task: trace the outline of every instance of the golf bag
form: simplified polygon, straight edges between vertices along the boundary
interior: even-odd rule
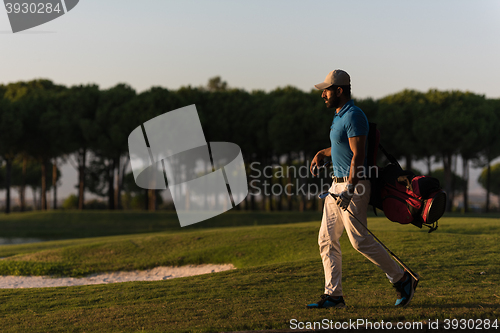
[[[380,133],[376,128],[376,124],[370,123],[370,132],[368,138],[368,165],[375,166],[376,170],[375,175],[371,171],[371,193],[370,204],[375,208],[381,209],[389,220],[403,224],[412,224],[420,228],[423,226],[429,227],[431,232],[437,229],[437,221],[443,215],[446,205],[446,193],[441,189],[439,181],[435,178],[426,176],[417,176],[412,172],[408,170],[403,170],[397,160],[384,149],[380,143]],[[379,148],[390,162],[387,166],[382,168],[376,166],[376,157]]]

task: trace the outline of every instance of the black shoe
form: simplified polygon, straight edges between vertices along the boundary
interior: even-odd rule
[[[397,291],[397,297],[398,297],[396,301],[395,306],[400,307],[404,307],[409,304],[413,297],[416,288],[418,283],[418,281],[407,272],[404,273],[407,278],[404,282],[398,282],[393,284]]]
[[[338,297],[327,295],[328,294],[323,294],[322,296],[321,294],[321,299],[316,303],[312,303],[307,305],[306,307],[309,308],[327,308],[331,307],[338,308],[344,308],[345,306],[345,302],[342,295]]]

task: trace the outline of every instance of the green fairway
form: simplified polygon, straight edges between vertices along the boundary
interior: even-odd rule
[[[56,274],[78,276],[92,272],[149,268],[160,265],[176,265],[210,263],[232,263],[239,269],[220,273],[155,282],[135,282],[105,285],[32,289],[0,289],[0,326],[3,332],[114,332],[118,331],[131,332],[228,331],[290,328],[290,320],[307,321],[363,319],[374,321],[417,321],[451,318],[500,318],[500,268],[498,257],[500,250],[500,220],[496,218],[474,218],[452,217],[443,218],[437,231],[430,234],[413,226],[403,226],[380,217],[369,219],[369,228],[410,267],[422,276],[412,304],[406,309],[394,309],[395,293],[383,272],[354,250],[344,234],[341,240],[343,255],[343,283],[347,308],[343,310],[324,309],[308,310],[305,305],[316,300],[323,291],[323,271],[317,244],[318,221],[298,223],[278,224],[219,228],[194,228],[180,232],[164,232],[76,239],[20,245],[0,246],[0,257],[8,257],[0,261],[0,274]],[[262,214],[262,221],[271,221],[273,214]],[[278,221],[291,221],[281,215],[276,215]],[[251,220],[241,212],[241,220]]]
[[[280,224],[318,220],[322,214],[318,212],[305,212],[301,213],[291,212],[278,212],[272,213],[233,211],[222,214],[205,221],[181,228],[176,212],[112,211],[93,211],[60,210],[56,211],[15,213],[0,215],[0,237],[32,237],[46,239],[60,239],[79,238],[155,232],[162,231],[176,232],[210,228],[252,225],[259,225]]]

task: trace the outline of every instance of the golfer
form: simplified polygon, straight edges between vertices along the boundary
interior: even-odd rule
[[[311,173],[316,174],[318,166],[323,165],[326,160],[331,157],[333,169],[333,182],[329,191],[339,196],[337,201],[331,196],[326,196],[318,241],[325,274],[325,291],[318,302],[307,305],[308,308],[345,307],[342,286],[342,260],[339,239],[345,229],[353,247],[385,272],[387,277],[397,290],[396,306],[406,306],[412,299],[416,280],[406,272],[392,259],[388,253],[346,210],[350,210],[366,227],[367,221],[367,210],[370,197],[370,181],[365,178],[366,162],[366,140],[369,129],[369,124],[363,111],[354,105],[351,95],[350,77],[344,70],[334,70],[327,75],[325,81],[314,86],[319,90],[323,90],[322,97],[325,101],[327,107],[336,111],[331,125],[330,134],[331,147],[322,150],[317,153],[311,163]]]

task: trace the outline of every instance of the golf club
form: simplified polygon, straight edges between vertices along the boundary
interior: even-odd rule
[[[347,212],[359,222],[376,240],[379,244],[381,244],[398,263],[416,280],[417,284],[419,280],[419,275],[415,273],[407,266],[388,248],[362,223],[351,211],[347,209]],[[339,196],[333,193],[329,192],[325,192],[318,195],[319,199],[323,199],[330,195],[334,198],[336,202],[339,197]]]
[[[316,164],[313,168],[313,176],[316,175],[317,170],[321,168],[323,168],[327,166],[331,163],[331,160],[327,161],[322,165],[318,167]]]

